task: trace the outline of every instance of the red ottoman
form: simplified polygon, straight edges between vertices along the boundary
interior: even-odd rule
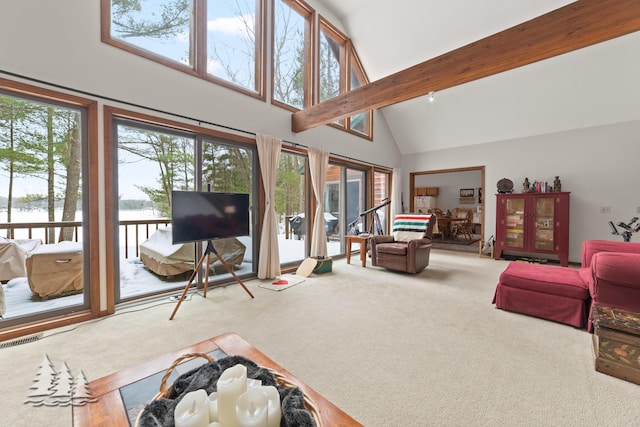
[[[542,318],[571,325],[577,328],[586,328],[588,316],[590,296],[588,286],[588,277],[582,277],[590,274],[590,269],[576,269],[565,267],[534,264],[519,262],[511,262],[500,276],[493,301],[498,308]]]

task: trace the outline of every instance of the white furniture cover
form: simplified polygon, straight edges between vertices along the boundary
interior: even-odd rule
[[[30,252],[38,248],[41,243],[41,239],[8,239],[0,237],[0,281],[4,282],[19,277],[27,277],[26,260]]]
[[[195,243],[172,244],[172,230],[170,226],[164,228],[160,228],[144,242],[140,244],[140,260],[148,269],[160,276],[173,276],[195,270]],[[215,239],[213,243],[216,250],[231,267],[242,263],[246,247],[236,238]],[[215,268],[221,264],[213,253],[210,258],[210,267]]]
[[[66,294],[83,292],[83,262],[82,243],[78,242],[63,241],[58,243],[41,245],[30,254],[26,261],[27,274],[29,285],[34,295],[43,298]]]

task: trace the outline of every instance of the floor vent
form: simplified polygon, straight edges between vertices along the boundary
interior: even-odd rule
[[[1,342],[0,345],[0,349],[17,346],[39,340],[44,335],[41,333],[38,334],[16,339],[11,341]]]

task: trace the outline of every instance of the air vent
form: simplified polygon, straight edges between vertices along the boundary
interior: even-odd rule
[[[40,334],[33,335],[26,337],[19,338],[11,341],[8,341],[0,343],[0,349],[16,346],[36,341],[43,337],[43,333],[38,333]]]

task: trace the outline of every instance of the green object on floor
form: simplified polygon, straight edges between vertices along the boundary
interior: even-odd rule
[[[322,274],[327,273],[332,271],[332,265],[333,259],[329,257],[325,257],[327,258],[315,258],[317,261],[316,267],[312,271],[317,274]]]

